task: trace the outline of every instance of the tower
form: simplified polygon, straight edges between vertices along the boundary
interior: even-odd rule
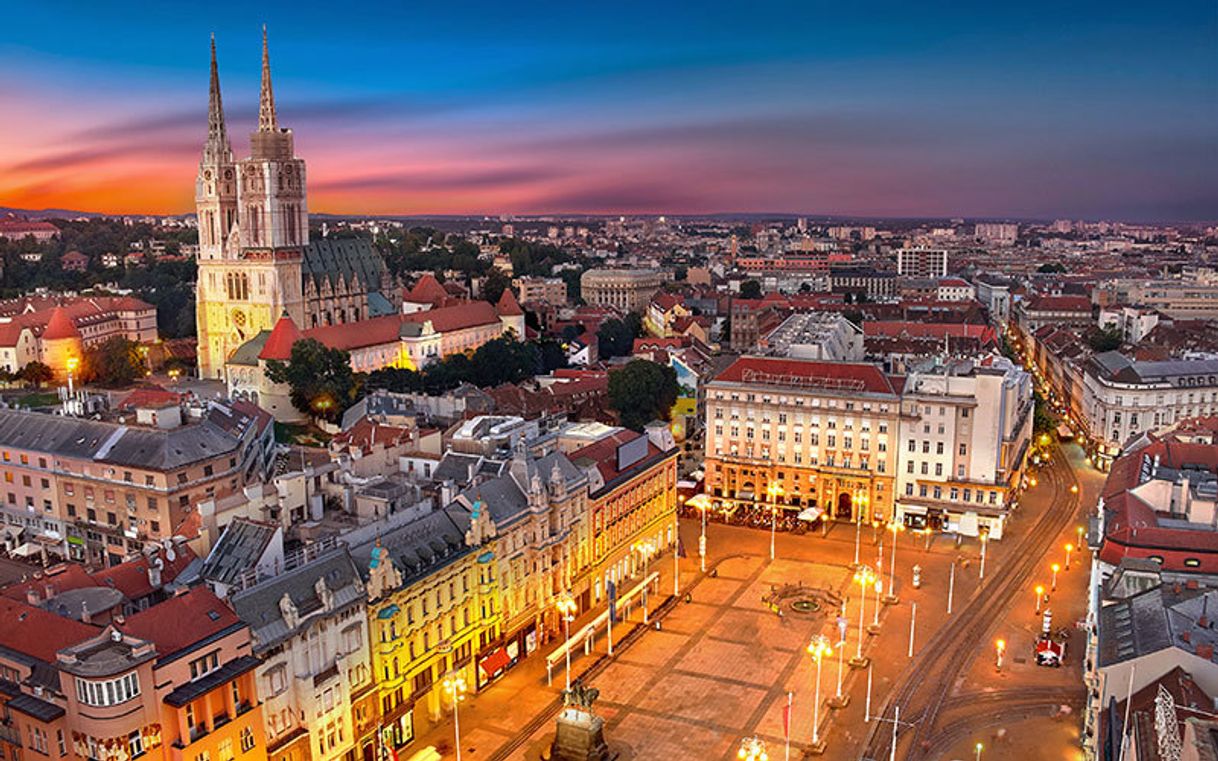
[[[285,311],[297,325],[307,324],[303,296],[302,259],[309,240],[304,161],[295,157],[292,132],[278,126],[272,87],[267,33],[263,28],[261,85],[258,129],[250,135],[250,156],[235,163],[224,123],[213,40],[208,137],[204,147],[196,195],[200,234],[200,248],[197,295],[198,350],[200,377],[223,378],[225,362],[238,347],[271,327]]]

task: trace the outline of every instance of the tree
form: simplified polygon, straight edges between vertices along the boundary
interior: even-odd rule
[[[54,371],[48,365],[36,360],[30,362],[21,369],[19,376],[23,381],[36,387],[41,387],[44,383],[48,383],[54,379]]]
[[[617,412],[622,425],[640,432],[645,425],[653,420],[667,420],[671,409],[677,400],[678,388],[676,372],[672,367],[641,359],[631,361],[622,368],[610,373],[608,389],[611,407]]]
[[[146,369],[145,359],[138,343],[116,335],[95,348],[87,349],[84,360],[84,376],[92,379],[101,385],[114,387],[125,386],[144,376]]]
[[[745,280],[740,287],[740,297],[744,299],[760,299],[762,296],[761,284],[756,280]]]
[[[1089,345],[1095,352],[1102,352],[1113,351],[1119,348],[1123,342],[1123,334],[1119,326],[1114,325],[1106,329],[1092,332],[1088,338]]]
[[[273,360],[267,363],[266,375],[273,383],[285,383],[289,386],[291,403],[298,410],[332,422],[340,420],[343,412],[354,400],[357,389],[356,378],[350,366],[350,356],[347,352],[329,348],[315,339],[302,339],[293,345],[288,363]]]
[[[626,356],[632,353],[634,339],[641,335],[642,327],[641,317],[634,313],[630,313],[620,320],[613,318],[605,321],[597,332],[598,344],[598,352],[601,359],[607,359],[618,356]]]
[[[480,291],[483,299],[493,304],[497,303],[506,289],[510,286],[510,280],[503,272],[496,268],[491,270],[483,281]]]
[[[1044,263],[1038,267],[1037,272],[1042,273],[1065,273],[1067,270],[1065,266],[1058,262]]]

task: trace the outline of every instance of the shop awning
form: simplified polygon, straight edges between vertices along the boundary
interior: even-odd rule
[[[490,678],[496,675],[510,664],[511,659],[503,648],[498,648],[479,662],[479,665],[486,677]]]
[[[23,557],[27,558],[39,554],[41,551],[41,547],[37,544],[31,542],[27,542],[12,550],[12,554],[19,557]]]
[[[823,511],[815,507],[810,507],[801,511],[797,517],[798,519],[803,521],[812,522],[816,520],[821,516]]]

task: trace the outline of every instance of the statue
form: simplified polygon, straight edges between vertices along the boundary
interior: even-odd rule
[[[614,757],[610,752],[603,735],[604,719],[592,713],[592,706],[599,696],[599,690],[583,684],[581,680],[576,680],[571,687],[563,691],[563,709],[558,716],[555,738],[551,746],[550,759],[554,761],[609,761]]]

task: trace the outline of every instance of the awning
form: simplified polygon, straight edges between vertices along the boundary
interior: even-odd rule
[[[507,653],[503,648],[498,648],[479,661],[479,666],[487,678],[492,678],[504,669],[510,664],[511,659]]]
[[[815,507],[810,507],[803,510],[798,514],[797,518],[802,521],[812,522],[821,517],[823,511]]]
[[[27,558],[35,555],[41,553],[41,546],[31,542],[27,542],[12,550],[12,554],[19,557],[23,557]]]

